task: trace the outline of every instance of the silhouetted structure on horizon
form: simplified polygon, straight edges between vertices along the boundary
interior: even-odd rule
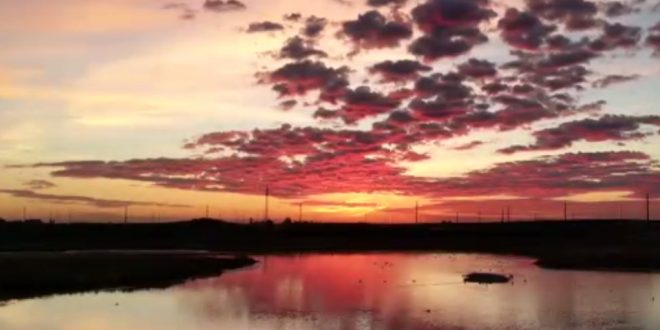
[[[264,221],[269,220],[269,194],[270,194],[268,185],[267,187],[266,185],[265,193],[265,197],[264,216]]]

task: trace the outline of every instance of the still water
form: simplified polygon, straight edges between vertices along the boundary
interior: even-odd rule
[[[226,273],[216,278],[192,281],[169,289],[129,292],[113,292],[55,296],[47,298],[15,301],[0,307],[0,330],[115,330],[156,329],[160,330],[201,329],[335,329],[339,330],[370,329],[660,329],[660,274],[641,274],[544,270],[536,267],[529,258],[468,254],[380,254],[318,254],[259,257],[260,263],[252,267]],[[512,284],[488,285],[462,284],[462,274],[473,271],[494,271],[516,276]]]

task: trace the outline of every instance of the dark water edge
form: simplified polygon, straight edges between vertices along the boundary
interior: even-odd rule
[[[255,261],[247,258],[218,259],[214,256],[171,252],[178,250],[204,250],[235,254],[331,253],[392,251],[401,252],[466,252],[525,256],[536,259],[539,267],[555,269],[650,272],[660,272],[660,223],[628,220],[612,221],[551,221],[495,223],[387,224],[272,223],[238,224],[209,219],[171,223],[114,224],[72,224],[0,223],[0,251],[19,253],[0,253],[0,300],[53,294],[112,289],[164,288],[191,278],[214,276],[226,270],[250,265]],[[81,253],[69,255],[60,252],[67,250],[120,250],[126,253]],[[56,253],[25,253],[31,251],[48,251]],[[164,253],[138,252],[153,249]]]
[[[182,252],[178,253],[148,252],[120,252],[98,251],[94,252],[68,253],[64,252],[24,252],[0,254],[0,301],[40,297],[58,294],[68,294],[95,291],[110,291],[115,290],[126,291],[165,288],[193,279],[218,276],[225,271],[254,265],[255,260],[245,256],[229,257],[220,257],[214,254]]]

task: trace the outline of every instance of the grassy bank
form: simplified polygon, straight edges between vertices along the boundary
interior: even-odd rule
[[[54,294],[104,290],[126,290],[156,288],[164,288],[192,278],[215,276],[226,270],[248,266],[254,264],[255,260],[245,257],[219,257],[204,253],[108,252],[57,253],[19,252],[19,253],[0,253],[0,301],[4,300],[42,296]]]

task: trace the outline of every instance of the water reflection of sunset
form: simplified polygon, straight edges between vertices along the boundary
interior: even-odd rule
[[[170,330],[191,329],[273,330],[280,329],[309,330],[313,329],[342,330],[375,329],[383,330],[452,329],[532,329],[599,328],[614,324],[627,328],[657,329],[660,325],[660,316],[652,297],[660,297],[660,279],[657,275],[568,271],[549,271],[535,267],[528,258],[461,254],[372,253],[368,254],[353,254],[282,256],[260,257],[260,263],[248,269],[228,272],[217,278],[198,280],[167,290],[68,295],[12,302],[0,308],[0,328],[4,330],[123,330],[146,329]],[[512,284],[485,286],[462,283],[462,274],[471,271],[491,271],[514,274],[514,280]]]
[[[497,328],[504,324],[518,324],[524,328],[553,327],[564,327],[573,317],[583,321],[608,317],[600,314],[594,315],[583,311],[599,311],[612,309],[619,299],[628,300],[643,293],[637,290],[648,284],[644,277],[632,275],[611,275],[589,279],[595,283],[606,283],[631,289],[620,293],[600,291],[597,285],[586,285],[582,275],[567,272],[558,277],[533,266],[530,260],[522,258],[506,258],[475,255],[350,254],[346,255],[328,255],[276,256],[262,257],[260,264],[248,270],[226,274],[217,279],[192,282],[181,288],[185,302],[182,306],[211,319],[248,314],[251,318],[287,318],[311,320],[314,328],[340,329],[362,329],[356,320],[368,320],[364,327],[370,329],[443,329],[450,327],[483,328]],[[462,284],[462,274],[475,270],[509,272],[516,276],[514,283],[501,286],[483,286]],[[641,322],[660,322],[649,313]],[[578,291],[591,297],[588,301],[573,295]]]

